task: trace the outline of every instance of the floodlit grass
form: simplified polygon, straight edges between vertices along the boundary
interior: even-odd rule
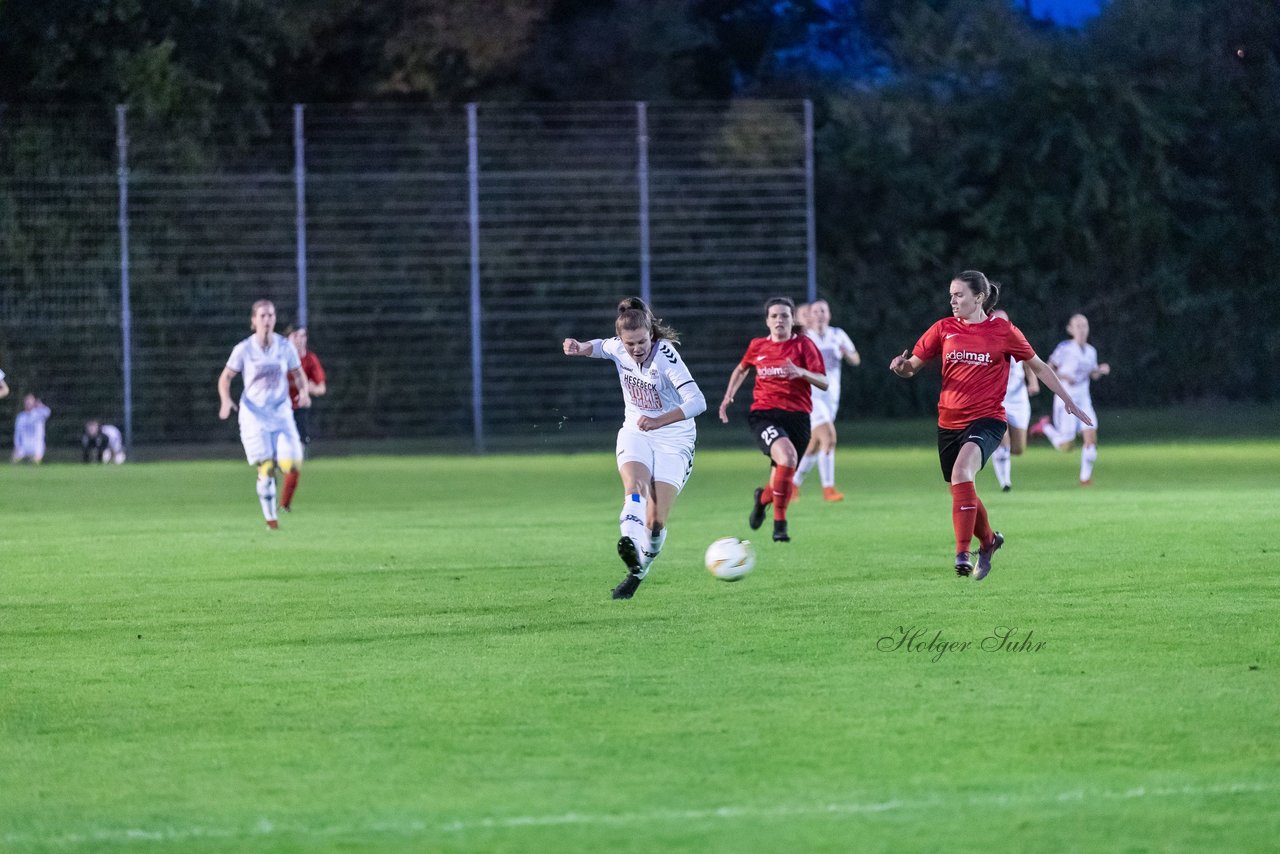
[[[1092,490],[1076,486],[1078,457],[1036,447],[1014,462],[1015,491],[1002,495],[986,470],[978,488],[1007,543],[985,583],[953,578],[949,498],[926,432],[912,448],[840,449],[839,481],[849,500],[825,505],[811,486],[793,508],[790,546],[760,540],[757,571],[737,585],[715,581],[702,568],[702,549],[717,536],[745,536],[751,489],[763,480],[767,463],[751,451],[704,451],[672,519],[669,547],[632,602],[608,599],[623,570],[614,550],[621,494],[609,450],[576,456],[315,459],[305,471],[295,511],[274,534],[261,526],[250,469],[237,461],[7,469],[0,498],[4,553],[0,610],[0,850],[804,851],[817,850],[1273,850],[1280,831],[1279,547],[1280,445],[1263,441],[1103,446]]]

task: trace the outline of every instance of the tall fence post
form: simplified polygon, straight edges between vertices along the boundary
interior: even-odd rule
[[[467,103],[470,255],[470,319],[473,432],[474,449],[478,453],[485,453],[485,444],[483,413],[483,394],[480,277],[480,230],[478,130],[477,103]]]
[[[116,138],[118,161],[117,177],[118,185],[118,213],[120,294],[122,350],[123,400],[123,438],[126,449],[131,455],[133,446],[132,363],[132,334],[130,280],[129,225],[128,189],[129,179],[128,154],[128,140],[126,120],[126,105],[116,105]]]
[[[640,101],[636,103],[637,123],[637,177],[639,196],[640,297],[647,304],[651,304],[651,274],[649,164],[648,151],[649,139],[646,102]]]
[[[307,236],[306,219],[306,179],[305,154],[304,104],[294,104],[295,204],[297,291],[297,304],[296,327],[306,327],[308,322]]]
[[[814,302],[817,298],[816,263],[816,236],[814,138],[813,103],[810,99],[804,99],[805,186],[806,202],[807,272],[807,302]]]

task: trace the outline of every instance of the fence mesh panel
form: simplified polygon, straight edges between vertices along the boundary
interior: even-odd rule
[[[471,217],[478,221],[483,433],[513,446],[616,425],[621,412],[613,373],[562,357],[561,338],[609,337],[616,300],[643,291],[646,229],[650,296],[656,311],[681,331],[685,356],[713,404],[749,337],[763,333],[761,303],[776,292],[803,297],[807,270],[804,109],[801,102],[741,102],[687,104],[586,103],[476,106],[477,209],[470,208],[468,116],[465,109],[398,105],[328,105],[293,107],[228,113],[197,127],[176,127],[130,114],[125,119],[132,352],[133,440],[139,444],[234,441],[234,425],[217,421],[214,383],[234,343],[249,334],[249,305],[263,297],[276,301],[281,328],[298,320],[300,280],[304,280],[310,339],[330,375],[330,393],[312,410],[315,433],[324,437],[470,438],[472,434]],[[50,446],[70,447],[88,417],[119,421],[123,405],[117,116],[111,110],[0,110],[0,297],[5,331],[0,360],[17,395],[35,391],[51,405]],[[299,265],[298,157],[302,158],[305,252]]]

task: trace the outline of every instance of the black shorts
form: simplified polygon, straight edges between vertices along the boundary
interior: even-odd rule
[[[303,408],[298,408],[293,410],[294,419],[299,435],[299,437],[303,445],[309,444],[311,440],[309,429],[309,409]]]
[[[799,412],[775,409],[750,410],[747,418],[748,424],[757,445],[766,456],[771,456],[771,448],[773,443],[782,438],[789,438],[795,447],[798,455],[804,454],[810,439],[810,414],[806,412]]]
[[[950,483],[952,471],[959,453],[964,444],[971,442],[978,445],[982,454],[982,467],[984,467],[990,455],[1000,443],[1007,429],[1007,424],[1004,420],[992,418],[974,420],[967,428],[951,430],[938,427],[938,450],[944,480]]]

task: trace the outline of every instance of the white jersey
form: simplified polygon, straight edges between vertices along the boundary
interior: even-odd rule
[[[811,388],[811,394],[823,395],[833,403],[838,405],[841,389],[841,370],[844,354],[848,352],[857,352],[853,342],[843,329],[828,326],[825,332],[820,334],[812,330],[806,330],[806,334],[816,345],[823,359],[825,375],[828,382],[828,388],[824,391],[815,388]]]
[[[250,336],[236,345],[227,362],[227,367],[243,375],[243,388],[239,409],[239,420],[243,424],[248,417],[267,429],[284,429],[283,423],[293,424],[292,408],[288,392],[288,373],[300,367],[300,359],[294,345],[281,335],[272,332],[268,345],[265,349],[258,344],[255,336]]]
[[[116,426],[109,424],[102,424],[99,431],[108,439],[108,449],[113,452],[119,452],[123,450],[123,438],[121,432]]]
[[[43,455],[45,444],[45,423],[52,414],[48,406],[41,404],[32,409],[20,411],[15,418],[14,443],[16,450],[30,454]]]
[[[1073,340],[1064,340],[1052,352],[1048,360],[1064,384],[1068,392],[1077,403],[1090,401],[1090,387],[1091,373],[1099,368],[1097,350],[1091,344],[1079,345]]]
[[[1026,378],[1023,363],[1010,356],[1010,366],[1005,399],[1006,405],[1011,401],[1017,401],[1029,398],[1026,383]]]
[[[705,398],[673,344],[664,340],[656,341],[643,365],[637,365],[618,337],[606,340],[596,339],[591,341],[591,357],[612,359],[617,370],[625,406],[623,429],[639,431],[638,420],[641,416],[655,417],[676,407],[681,408],[687,418],[649,433],[668,441],[694,441],[696,437],[694,417],[706,409]]]

